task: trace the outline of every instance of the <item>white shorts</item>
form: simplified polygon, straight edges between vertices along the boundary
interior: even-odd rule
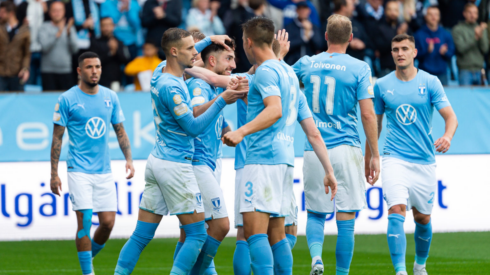
[[[298,209],[294,192],[291,192],[291,201],[289,209],[289,213],[287,217],[285,219],[285,226],[298,225]]]
[[[432,211],[435,196],[437,189],[436,168],[436,164],[431,164],[427,165],[412,163],[393,157],[383,157],[382,162],[382,181],[383,195],[389,209],[395,205],[406,205],[409,212],[413,207],[423,214],[430,215]]]
[[[200,213],[204,212],[201,194],[194,174],[192,165],[188,164],[175,162],[159,159],[150,154],[147,163],[145,173],[145,179],[146,183],[140,205],[140,208],[146,211],[160,215],[165,215],[169,214],[173,215],[190,214],[195,212]]]
[[[235,185],[235,203],[234,207],[235,219],[235,228],[239,227],[243,227],[243,216],[240,212],[240,203],[241,190],[240,185],[241,187],[241,181],[243,173],[244,168],[241,168],[236,170]]]
[[[326,195],[323,182],[325,174],[323,167],[316,154],[312,151],[305,151],[304,156],[303,174],[305,189],[306,210],[314,213],[327,214],[335,212],[357,212],[365,208],[366,204],[366,185],[364,177],[364,165],[362,151],[360,148],[347,145],[341,145],[332,149],[328,149],[329,158],[333,168],[338,185],[334,203],[331,199],[331,191]]]
[[[260,212],[270,213],[272,217],[285,217],[289,214],[291,202],[291,195],[293,188],[293,176],[294,168],[285,164],[275,165],[257,165],[245,165],[240,186],[240,213],[257,211]]]
[[[103,174],[88,174],[80,172],[68,172],[68,183],[70,198],[72,205],[73,211],[89,209],[93,209],[93,212],[117,212],[117,195],[115,183],[111,173]]]
[[[215,177],[218,183],[219,186],[221,182],[222,166],[222,159],[220,158],[219,157],[216,161],[216,166],[214,172]]]
[[[218,219],[228,217],[227,210],[223,193],[217,180],[214,173],[210,167],[206,165],[194,165],[193,168],[196,179],[198,184],[201,191],[202,200],[204,204],[205,220]]]

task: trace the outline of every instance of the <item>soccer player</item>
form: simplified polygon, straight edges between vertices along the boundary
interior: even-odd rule
[[[234,102],[245,93],[228,90],[211,101],[202,115],[197,118],[193,115],[189,93],[182,77],[185,69],[192,66],[198,53],[195,48],[193,39],[189,32],[176,28],[171,28],[163,34],[161,45],[167,59],[166,67],[162,62],[157,68],[153,74],[151,85],[151,96],[156,132],[156,142],[148,160],[145,173],[146,186],[141,201],[137,225],[133,234],[121,251],[116,268],[115,274],[131,274],[142,251],[151,240],[163,216],[169,213],[178,217],[186,234],[186,238],[175,260],[170,274],[185,275],[189,273],[194,265],[204,244],[208,240],[204,222],[204,211],[201,193],[195,178],[192,166],[192,158],[194,154],[194,138],[203,132],[227,104]],[[205,250],[205,254],[212,254],[210,250]]]
[[[256,17],[246,22],[243,26],[243,44],[249,63],[258,65],[254,79],[248,95],[248,105],[247,124],[234,131],[224,135],[223,140],[227,145],[236,146],[247,136],[247,145],[246,160],[242,177],[240,205],[240,211],[243,215],[244,234],[249,246],[253,273],[257,275],[266,274],[292,274],[292,256],[290,246],[285,234],[284,218],[288,213],[290,204],[293,181],[294,149],[293,145],[295,125],[296,120],[306,120],[312,114],[304,112],[307,108],[298,109],[301,96],[298,80],[291,68],[287,64],[279,62],[272,49],[272,44],[274,37],[274,25],[270,19]],[[317,138],[314,144],[320,155],[324,168],[327,172],[325,179],[326,191],[331,187],[334,193],[336,188],[336,182],[328,158],[327,150],[322,140]],[[317,131],[311,118],[312,128]]]
[[[424,275],[428,274],[425,268],[432,237],[431,214],[437,188],[436,174],[435,151],[443,153],[448,152],[458,124],[456,116],[445,94],[443,87],[437,77],[414,67],[414,60],[417,54],[413,36],[402,34],[394,37],[391,44],[392,54],[396,67],[395,71],[378,80],[374,88],[375,98],[375,106],[380,134],[384,112],[386,114],[388,131],[383,152],[384,157],[382,161],[383,195],[388,207],[388,225],[387,238],[392,261],[397,275],[406,275],[405,255],[406,251],[406,238],[403,225],[405,220],[406,212],[412,210],[416,226],[414,235],[416,255],[413,271],[415,275]],[[432,118],[434,106],[445,120],[445,134],[434,142],[432,135]],[[370,148],[366,148],[366,159],[371,155]]]
[[[306,235],[312,261],[311,275],[323,274],[324,267],[322,257],[325,218],[327,214],[336,212],[338,234],[336,252],[336,274],[348,274],[354,251],[354,236],[355,214],[366,206],[364,171],[364,165],[359,135],[357,129],[357,106],[359,101],[362,120],[369,147],[373,153],[366,167],[366,178],[370,184],[374,184],[379,176],[379,155],[377,143],[377,127],[372,98],[374,97],[371,81],[371,71],[368,64],[346,54],[346,49],[353,38],[350,18],[340,15],[329,16],[325,37],[328,44],[328,51],[311,57],[305,55],[293,67],[299,79],[304,83],[306,96],[317,126],[329,151],[329,155],[334,168],[334,172],[339,184],[335,205],[328,194],[322,194],[323,186],[321,180],[324,176],[321,165],[308,140],[305,146],[303,170],[306,206],[308,213]]]
[[[51,151],[51,191],[60,196],[61,186],[61,181],[58,175],[58,165],[62,143],[62,138],[66,127],[68,130],[70,142],[67,161],[69,194],[77,219],[77,226],[76,243],[80,265],[83,274],[93,274],[92,265],[92,259],[101,251],[109,237],[114,225],[117,208],[116,186],[111,171],[108,143],[109,139],[109,125],[112,124],[122,151],[126,160],[126,172],[130,171],[127,179],[133,178],[134,170],[129,140],[123,126],[124,116],[116,93],[108,88],[98,85],[102,71],[101,62],[97,54],[89,51],[79,56],[77,71],[81,79],[80,84],[63,93],[55,106],[53,137]],[[98,214],[100,224],[92,239],[90,233],[93,212]]]

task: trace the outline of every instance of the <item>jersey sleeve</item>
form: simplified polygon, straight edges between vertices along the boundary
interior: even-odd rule
[[[365,65],[361,70],[359,74],[358,84],[356,94],[357,92],[357,101],[365,99],[372,98],[374,97],[374,93],[372,83],[371,70],[367,64],[365,64]]]
[[[168,90],[163,92],[165,96],[162,97],[163,102],[162,102],[164,106],[166,106],[174,118],[177,120],[187,116],[188,114],[192,115],[192,111],[185,100],[185,92],[179,87],[175,86],[171,86],[166,88]]]
[[[65,127],[67,127],[69,116],[69,103],[67,99],[62,95],[58,98],[58,101],[55,106],[53,118],[53,122],[58,125]]]
[[[305,119],[312,117],[312,115],[307,103],[307,100],[303,92],[300,91],[299,93],[299,97],[298,114],[297,121],[300,122],[304,120]]]
[[[121,122],[125,121],[125,118],[119,101],[118,97],[114,92],[113,97],[113,109],[112,113],[111,122],[113,125],[121,123]]]
[[[223,119],[222,128],[223,129],[227,128],[229,125],[226,119]]]
[[[304,74],[301,69],[301,65],[303,61],[304,59],[305,61],[305,57],[301,57],[293,66],[291,66],[298,78],[302,83],[303,81],[302,77],[303,79]]]
[[[281,97],[279,86],[278,87],[279,81],[279,77],[277,73],[267,66],[263,68],[259,68],[257,72],[255,77],[254,82],[256,88],[260,93],[263,99],[264,99],[270,96],[277,96]]]
[[[377,115],[381,115],[384,113],[385,109],[385,104],[383,98],[382,100],[380,89],[378,83],[376,83],[374,87],[374,108]]]
[[[198,81],[192,81],[188,87],[191,97],[191,108],[193,108],[201,105],[209,101],[210,99],[210,91],[207,89],[202,87]]]
[[[438,110],[439,110],[446,107],[451,105],[446,95],[443,87],[440,81],[437,77],[433,76],[431,82],[429,86],[430,90],[431,102],[436,108]]]

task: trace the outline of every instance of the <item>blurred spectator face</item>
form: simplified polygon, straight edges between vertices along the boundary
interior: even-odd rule
[[[382,5],[383,4],[383,0],[368,0],[367,2],[372,6],[374,10],[378,10]]]
[[[231,75],[232,71],[236,68],[235,58],[235,54],[233,50],[229,51],[225,50],[221,52],[214,55],[217,61],[215,68],[215,73],[219,74],[220,75]]]
[[[102,72],[100,59],[98,58],[87,58],[81,63],[77,70],[81,80],[82,81],[86,84],[91,87],[95,87],[98,83]]]
[[[248,6],[248,0],[238,0],[239,5],[242,6]]]
[[[463,12],[463,16],[464,16],[467,23],[472,24],[476,23],[478,18],[478,11],[477,7],[473,6],[470,7],[469,7]]]
[[[298,20],[301,21],[309,19],[309,18],[311,11],[309,7],[298,7],[297,10]]]
[[[114,25],[112,18],[109,17],[107,18],[102,19],[100,23],[101,31],[102,36],[107,37],[113,37]]]
[[[398,42],[392,42],[392,55],[394,62],[398,68],[403,69],[405,69],[412,65],[415,58],[417,54],[417,50],[415,49],[415,45],[409,40],[408,39]]]
[[[209,0],[198,0],[193,2],[195,2],[195,7],[199,9],[200,10],[205,10],[209,9]]]
[[[65,7],[63,3],[61,2],[53,2],[50,7],[49,13],[50,17],[54,23],[58,23],[62,21],[60,20],[63,20],[65,15]]]
[[[430,8],[428,8],[427,11],[425,18],[426,22],[429,26],[436,26],[439,24],[440,18],[440,12],[438,8],[432,7]]]
[[[385,10],[385,14],[388,20],[391,21],[395,21],[398,19],[399,15],[399,3],[396,1],[391,1],[387,3]]]
[[[153,57],[157,55],[158,51],[157,47],[154,44],[150,43],[145,43],[143,46],[143,55],[146,57]]]
[[[352,15],[355,9],[355,6],[354,1],[356,0],[346,0],[346,6],[343,6],[342,8],[345,13],[345,16],[350,17],[352,17]]]
[[[7,23],[9,18],[10,13],[8,12],[6,8],[0,8],[0,23],[3,24]]]

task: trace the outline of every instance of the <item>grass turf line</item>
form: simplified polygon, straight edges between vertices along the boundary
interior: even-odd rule
[[[25,241],[21,242],[0,242],[0,275],[9,274],[81,274],[74,241]],[[467,233],[439,233],[434,235],[427,267],[429,274],[490,274],[490,232],[469,232]],[[351,267],[350,274],[376,275],[385,274],[395,275],[391,262],[386,239],[386,235],[356,235],[355,251]],[[143,252],[133,274],[168,274],[171,268],[173,255],[177,239],[154,239]],[[116,239],[109,242],[94,261],[96,275],[113,275],[119,253],[126,240]],[[226,238],[220,247],[215,261],[218,273],[222,275],[233,274],[232,260],[235,247],[235,238]],[[311,261],[305,237],[300,235],[293,251],[294,261],[293,274],[309,274]],[[325,266],[325,274],[335,274],[335,256],[336,236],[325,236],[323,255]],[[413,235],[407,235],[407,269],[411,275],[415,251]]]

